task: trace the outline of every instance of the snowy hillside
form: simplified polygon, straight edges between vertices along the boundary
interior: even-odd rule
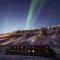
[[[51,48],[53,48],[55,52],[56,50],[57,55],[59,53],[60,55],[60,26],[58,25],[59,26],[54,26],[46,28],[42,28],[33,30],[20,30],[9,33],[4,34],[0,34],[0,46],[4,46],[17,45],[17,44],[22,45],[47,45],[47,44],[51,46]]]

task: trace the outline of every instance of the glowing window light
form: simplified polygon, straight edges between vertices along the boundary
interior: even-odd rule
[[[27,51],[30,52],[30,50]]]
[[[36,51],[32,50],[33,53]]]
[[[21,48],[23,48],[22,45]]]

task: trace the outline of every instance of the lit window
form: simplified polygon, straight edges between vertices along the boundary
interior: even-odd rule
[[[22,45],[21,48],[23,48]]]
[[[27,51],[30,52],[30,50]]]
[[[35,52],[33,49],[32,52]]]

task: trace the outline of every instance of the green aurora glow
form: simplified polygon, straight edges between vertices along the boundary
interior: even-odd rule
[[[31,29],[31,27],[32,25],[39,15],[39,11],[40,12],[47,1],[48,0],[32,0],[28,13],[27,18],[26,29]],[[34,18],[34,19],[33,20],[33,18]]]
[[[30,6],[30,7],[27,18],[27,22],[26,29],[27,29],[31,28],[32,23],[32,19],[34,15],[34,12],[39,2],[39,0],[32,0],[32,2]]]

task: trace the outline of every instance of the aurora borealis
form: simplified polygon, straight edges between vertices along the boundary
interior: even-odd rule
[[[32,24],[32,20],[34,15],[34,12],[37,7],[38,3],[39,5],[40,0],[36,1],[38,0],[32,0],[30,8],[28,13],[27,20],[27,24],[26,29],[28,29],[32,26],[29,26]]]
[[[59,25],[60,23],[60,0],[0,0],[0,33],[4,33],[18,30],[33,29],[42,27],[46,27],[54,25]]]
[[[27,17],[27,26],[26,26],[26,29],[28,29],[31,28],[31,25],[34,23],[34,20],[36,20],[37,16],[39,16],[39,12],[40,12],[47,1],[49,0],[32,0],[31,5],[29,10],[29,12]],[[33,20],[33,17],[35,17],[35,19]],[[34,12],[36,13],[34,14]],[[36,11],[35,11],[36,10]],[[35,16],[36,16],[36,17]]]

